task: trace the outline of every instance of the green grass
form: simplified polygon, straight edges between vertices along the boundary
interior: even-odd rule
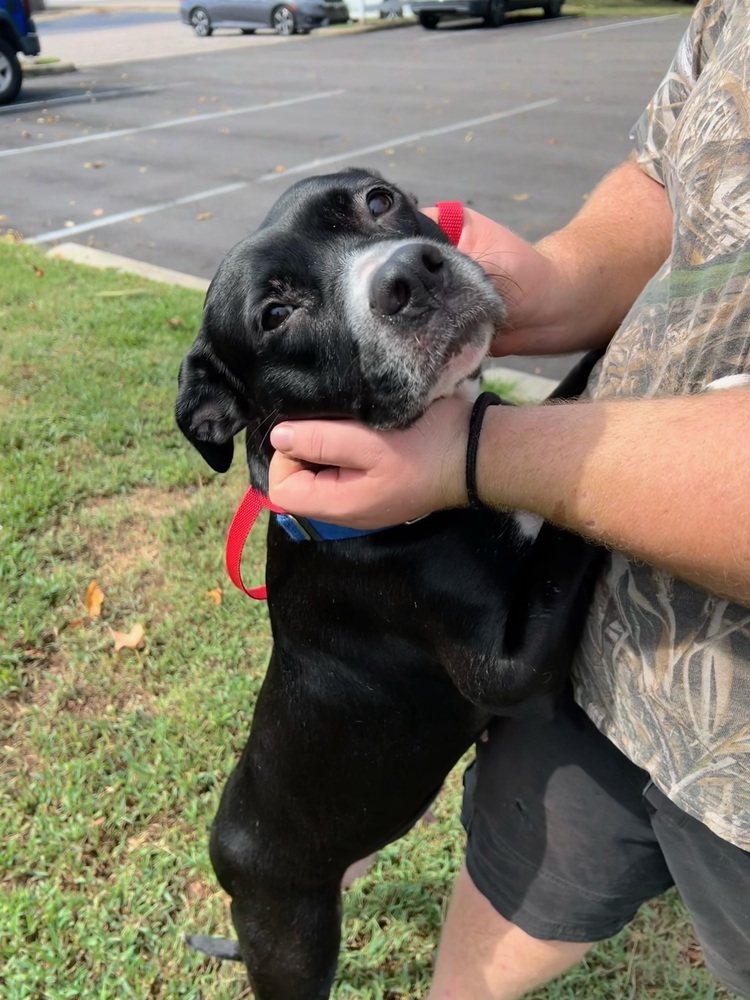
[[[687,17],[692,13],[695,5],[691,0],[578,0],[566,0],[563,9],[565,15],[575,15],[585,17],[641,17],[662,16],[672,14],[679,14]]]
[[[5,793],[0,803],[0,989],[3,1000],[145,998],[231,1000],[248,995],[239,967],[219,966],[185,950],[183,932],[231,934],[225,899],[215,883],[207,858],[206,835],[223,782],[244,740],[270,646],[266,612],[225,584],[222,547],[226,525],[245,483],[242,469],[214,478],[175,430],[172,414],[177,366],[199,323],[201,295],[50,260],[31,248],[0,244],[0,567],[1,766]],[[463,847],[457,812],[459,774],[455,771],[436,807],[437,820],[384,851],[373,871],[347,894],[338,999],[405,1000],[426,995],[441,918]],[[644,910],[635,925],[535,999],[707,998],[720,995],[690,949],[692,938],[679,902],[672,896]],[[126,632],[137,622],[145,627],[146,648],[114,654],[110,628]],[[106,594],[101,619],[88,619],[82,597],[94,578]],[[263,548],[255,534],[248,564],[261,574]],[[227,586],[218,607],[206,593]]]

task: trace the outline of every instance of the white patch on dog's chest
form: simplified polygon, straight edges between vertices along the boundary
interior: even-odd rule
[[[532,541],[535,540],[544,522],[540,516],[524,511],[516,511],[511,516],[519,532],[524,540]]]

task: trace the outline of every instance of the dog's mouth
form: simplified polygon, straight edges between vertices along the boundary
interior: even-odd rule
[[[366,424],[381,429],[406,427],[418,420],[435,400],[458,393],[475,376],[489,350],[490,343],[505,314],[504,303],[479,265],[453,248],[430,240],[414,238],[365,247],[349,259],[346,271],[344,310],[351,318],[351,326],[359,354],[367,404],[358,415]]]

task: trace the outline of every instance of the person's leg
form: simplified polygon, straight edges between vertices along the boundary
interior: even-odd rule
[[[456,880],[445,926],[442,934],[429,1000],[517,1000],[529,990],[550,981],[580,960],[591,947],[588,943],[554,942],[535,939],[500,915],[474,885],[464,865]]]
[[[466,773],[463,818],[468,837],[466,867],[459,876],[443,932],[429,1000],[511,1000],[557,976],[581,958],[593,942],[612,936],[631,920],[641,903],[670,887],[673,882],[653,832],[642,794],[649,775],[630,763],[595,727],[571,700],[552,721],[497,719],[490,728],[488,741],[478,743],[476,764]]]
[[[677,888],[685,903],[702,947],[706,964],[718,980],[740,997],[750,998],[750,854],[720,838],[699,821],[681,810],[653,785],[649,785],[644,797],[652,814],[652,825]]]

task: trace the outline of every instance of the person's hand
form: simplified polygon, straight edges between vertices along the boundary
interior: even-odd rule
[[[406,431],[373,431],[354,421],[284,421],[272,430],[270,440],[276,451],[269,466],[269,498],[274,504],[297,515],[358,528],[382,528],[418,518],[435,510],[466,505],[465,462],[471,402],[454,397],[437,401],[419,421]]]
[[[471,209],[464,207],[463,226],[458,248],[482,266],[505,302],[507,310],[506,322],[492,341],[491,354],[498,357],[508,355],[556,354],[578,349],[578,344],[569,344],[569,336],[560,322],[564,314],[568,292],[565,274],[559,273],[555,262],[509,229]],[[424,208],[423,213],[437,222],[436,208]]]

